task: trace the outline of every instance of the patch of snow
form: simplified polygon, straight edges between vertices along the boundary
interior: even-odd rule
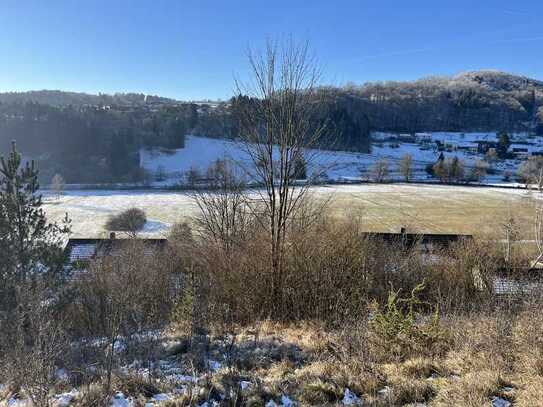
[[[125,396],[122,392],[117,392],[119,393],[116,393],[111,402],[111,406],[114,407],[131,407],[134,405],[133,404],[132,400],[126,397]]]
[[[152,403],[158,403],[172,399],[170,398],[172,397],[168,394],[164,393],[161,393],[154,395],[147,404],[151,405],[155,405]]]
[[[222,366],[220,362],[213,360],[209,360],[208,363],[209,368],[214,371],[220,370]]]
[[[344,393],[343,404],[346,405],[361,405],[362,401],[357,395],[352,392],[347,388]]]
[[[58,368],[55,373],[55,377],[59,380],[64,381],[68,381],[70,376],[67,370],[63,368]]]
[[[168,379],[173,380],[178,382],[193,383],[197,383],[198,381],[198,377],[189,375],[175,374],[167,376]]]
[[[266,404],[265,407],[278,407],[278,406],[273,400],[269,400]]]
[[[252,386],[252,382],[246,381],[241,381],[240,384],[241,389],[244,390],[245,390],[251,386]]]
[[[509,407],[511,406],[511,402],[509,402],[509,401],[499,397],[494,397],[492,401],[492,406],[495,407]]]
[[[21,399],[16,396],[12,396],[7,402],[7,406],[10,407],[25,407],[30,404],[25,400]]]
[[[74,388],[71,392],[59,394],[59,395],[54,396],[56,406],[61,407],[68,407],[74,398],[78,395],[78,391]]]
[[[281,400],[282,406],[287,407],[295,406],[295,403],[286,395],[282,395]]]

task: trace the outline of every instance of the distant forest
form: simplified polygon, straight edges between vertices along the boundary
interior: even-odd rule
[[[29,92],[0,94],[0,151],[7,151],[12,140],[16,141],[23,154],[37,161],[41,171],[42,181],[48,183],[55,173],[59,173],[70,183],[141,182],[146,176],[139,167],[139,150],[144,147],[174,149],[184,147],[186,134],[220,138],[237,138],[239,128],[236,113],[242,103],[251,103],[244,95],[236,97],[227,102],[192,103],[141,94],[92,95],[81,93],[54,91],[33,91]],[[370,148],[370,130],[411,133],[421,131],[528,131],[543,134],[543,82],[499,72],[483,71],[463,74],[452,78],[429,78],[411,82],[389,82],[321,88],[314,119],[315,124],[326,123],[330,136],[323,141],[323,147],[368,152]]]

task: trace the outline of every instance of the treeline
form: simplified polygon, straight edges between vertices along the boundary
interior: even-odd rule
[[[146,147],[180,148],[184,146],[185,134],[195,127],[197,119],[197,105],[185,104],[172,106],[165,105],[152,109],[134,106],[129,109],[114,108],[101,106],[67,106],[59,107],[31,102],[21,104],[0,104],[0,151],[7,151],[12,140],[16,141],[25,151],[28,157],[36,160],[41,170],[41,178],[48,182],[55,173],[63,174],[67,182],[76,183],[120,182],[133,182],[141,180],[143,176],[139,167],[139,148]]]
[[[78,92],[70,92],[55,90],[40,90],[42,91],[12,92],[0,93],[0,103],[14,104],[12,103],[24,104],[30,102],[60,107],[67,106],[81,107],[86,105],[91,106],[149,105],[157,103],[163,103],[176,104],[175,100],[158,96],[147,95],[139,93],[116,93],[112,95],[99,93],[101,94],[96,95]]]

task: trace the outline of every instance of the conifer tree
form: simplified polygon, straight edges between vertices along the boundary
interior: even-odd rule
[[[62,240],[70,230],[67,214],[63,224],[49,223],[42,208],[42,197],[39,192],[38,172],[33,162],[22,165],[21,155],[17,152],[15,142],[7,159],[0,156],[0,295],[14,285],[26,282],[36,276],[50,276],[59,271],[63,263]]]

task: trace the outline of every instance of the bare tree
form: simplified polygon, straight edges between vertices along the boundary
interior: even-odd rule
[[[127,233],[132,238],[136,238],[139,231],[143,229],[147,221],[146,215],[144,211],[138,208],[130,208],[116,215],[111,215],[108,219],[105,226],[108,231],[121,231]]]
[[[65,186],[65,182],[63,177],[61,175],[57,173],[53,178],[51,182],[51,187],[55,194],[58,200],[59,198],[60,200],[61,195],[63,195]]]
[[[318,175],[314,170],[309,175],[306,183],[298,186],[294,181],[296,163],[304,159],[308,169],[315,163],[316,148],[326,129],[326,125],[312,120],[317,110],[319,96],[317,87],[320,76],[320,71],[314,58],[310,54],[308,43],[298,44],[291,39],[281,44],[268,42],[265,53],[260,54],[248,53],[252,78],[246,83],[236,82],[239,95],[248,95],[249,101],[240,106],[238,114],[240,123],[241,142],[251,161],[250,175],[264,188],[257,191],[261,205],[251,207],[259,212],[257,218],[269,235],[270,262],[273,278],[271,290],[276,295],[278,308],[282,306],[283,255],[286,236],[290,223],[294,218],[312,182]]]
[[[228,253],[238,242],[242,241],[248,227],[249,219],[245,195],[246,183],[241,177],[237,176],[232,162],[224,160],[217,160],[207,170],[207,185],[192,190],[191,195],[199,210],[199,214],[195,219],[195,225],[202,236],[220,246]]]
[[[384,158],[379,158],[374,164],[372,170],[373,180],[376,182],[381,183],[386,181],[388,177],[389,173],[389,168],[388,161]]]
[[[477,182],[481,182],[487,174],[487,173],[489,166],[487,162],[482,160],[477,160],[474,165],[471,169],[469,176],[469,179]]]
[[[531,184],[536,186],[540,192],[543,188],[543,157],[532,157],[527,160],[519,167],[518,171],[518,175],[524,182],[527,186]]]
[[[406,182],[410,181],[412,177],[414,167],[413,158],[411,154],[407,153],[403,155],[400,161],[399,165],[400,173],[404,178]]]

